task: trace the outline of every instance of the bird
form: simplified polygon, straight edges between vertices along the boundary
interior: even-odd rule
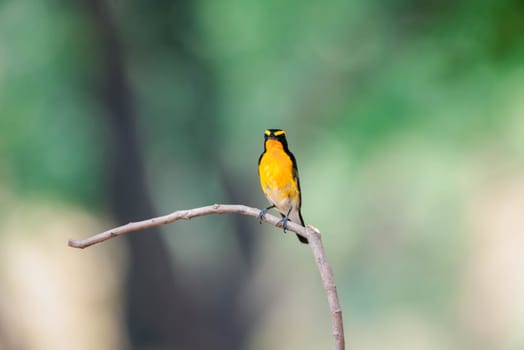
[[[301,193],[297,162],[294,156],[288,148],[285,131],[281,129],[267,129],[264,133],[264,150],[260,156],[258,162],[258,172],[262,189],[264,193],[271,205],[260,211],[259,216],[260,221],[269,209],[276,208],[282,216],[280,223],[285,234],[288,220],[303,226],[305,225],[301,213]],[[306,244],[308,243],[307,238],[297,234],[299,241]]]

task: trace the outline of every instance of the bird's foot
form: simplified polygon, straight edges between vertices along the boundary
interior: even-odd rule
[[[262,210],[261,209],[258,215],[259,223],[262,224],[262,220],[263,216],[267,213],[269,209],[267,208],[266,208]]]
[[[258,215],[259,223],[262,224],[262,219],[265,214],[271,209],[275,207],[273,204],[272,206],[270,206],[261,210],[260,211]]]
[[[289,220],[287,216],[285,216],[276,224],[279,225],[283,228],[283,232],[286,233],[287,223]]]

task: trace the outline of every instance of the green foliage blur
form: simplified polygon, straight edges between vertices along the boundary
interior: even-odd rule
[[[115,1],[107,1],[122,48],[125,76],[129,83],[148,187],[158,214],[224,201],[227,197],[221,176],[243,179],[238,201],[260,208],[267,205],[258,185],[256,167],[265,128],[284,128],[298,162],[303,192],[304,220],[321,229],[338,284],[349,341],[357,349],[522,349],[524,316],[521,300],[524,235],[521,209],[524,179],[524,6],[517,0],[489,1],[309,1]],[[111,145],[106,106],[99,92],[104,61],[88,2],[5,0],[0,2],[0,186],[19,202],[43,200],[77,208],[104,222],[110,216],[105,183]],[[308,248],[266,226],[259,242],[256,265],[271,298],[278,298],[280,283],[292,274],[290,294],[313,288],[294,303],[269,309],[250,333],[249,349],[275,348],[287,333],[277,326],[279,317],[312,331],[300,336],[323,337],[288,343],[282,349],[330,347],[329,315]],[[189,270],[213,276],[214,264],[237,252],[228,238],[230,227],[220,216],[164,229],[173,256]],[[6,221],[9,216],[8,203],[0,201]],[[79,228],[75,238],[92,234]],[[17,234],[0,228],[0,237]],[[287,309],[295,318],[277,313]]]

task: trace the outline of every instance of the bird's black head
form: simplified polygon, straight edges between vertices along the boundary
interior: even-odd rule
[[[282,144],[285,149],[287,149],[287,146],[286,133],[284,130],[280,129],[266,129],[264,133],[265,142],[268,140],[274,140],[278,141]]]
[[[264,134],[265,136],[265,140],[272,139],[279,140],[279,141],[287,139],[286,138],[286,133],[284,130],[280,129],[267,129]]]
[[[267,129],[264,133],[264,146],[268,139],[269,140],[275,140],[281,143],[285,150],[287,147],[286,133],[284,130],[280,129]]]

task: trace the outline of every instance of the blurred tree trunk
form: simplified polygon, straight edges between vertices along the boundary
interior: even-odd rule
[[[124,70],[125,64],[123,54],[114,23],[104,0],[90,0],[88,5],[92,11],[96,42],[100,45],[100,94],[107,110],[107,117],[109,129],[110,150],[108,154],[108,194],[110,205],[117,222],[121,223],[156,216],[148,194],[141,150],[136,125],[136,112],[133,105],[133,95]],[[180,342],[173,328],[192,323],[189,300],[174,280],[173,262],[156,228],[148,231],[126,237],[129,245],[129,271],[126,292],[127,299],[125,304],[126,316],[132,347],[138,349],[146,348],[167,349]]]
[[[244,260],[227,264],[235,267],[236,271],[227,270],[227,276],[217,279],[224,281],[214,295],[215,301],[210,305],[199,300],[198,293],[191,293],[190,281],[182,281],[174,277],[184,275],[182,271],[176,272],[176,267],[157,230],[132,234],[127,237],[130,249],[130,261],[125,308],[130,340],[132,349],[245,349],[245,343],[252,323],[238,303],[238,296],[250,272],[255,234],[248,235],[244,217],[230,216],[244,254]],[[105,0],[86,1],[92,17],[92,25],[99,51],[100,94],[106,107],[110,142],[108,184],[108,193],[111,207],[118,223],[122,223],[156,216],[148,192],[141,147],[136,122],[137,118],[132,89],[125,74],[125,54],[121,47],[115,24]],[[222,172],[213,150],[201,146],[218,141],[214,104],[216,94],[210,67],[183,44],[178,33],[154,33],[150,35],[167,36],[172,46],[185,61],[195,79],[202,102],[184,131],[194,135],[192,149],[195,154],[195,160],[211,173],[229,175]],[[178,19],[188,25],[190,8],[187,1],[170,2],[160,1],[153,3],[147,12],[141,13],[151,24],[150,28],[164,29],[170,27],[168,22],[173,20],[171,12],[162,7],[176,3]],[[229,184],[225,189],[229,199],[241,200]],[[243,188],[238,179],[221,181],[225,184],[238,182],[237,188]]]

